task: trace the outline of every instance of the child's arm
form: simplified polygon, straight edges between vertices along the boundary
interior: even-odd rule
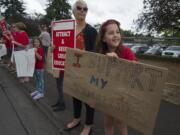
[[[114,52],[110,52],[112,53],[107,53],[105,54],[109,57],[113,57],[118,58],[118,55]]]
[[[42,56],[37,52],[37,48],[35,48],[35,56],[38,60],[42,60]]]

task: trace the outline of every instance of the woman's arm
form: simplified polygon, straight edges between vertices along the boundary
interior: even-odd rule
[[[25,48],[27,47],[22,44],[18,42],[13,40],[12,43],[13,44],[14,44],[23,48]]]

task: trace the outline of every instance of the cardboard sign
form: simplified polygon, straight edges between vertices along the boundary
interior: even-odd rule
[[[167,69],[157,67],[143,64],[138,62],[132,62],[122,59],[110,58],[104,55],[95,53],[72,49],[67,49],[66,56],[64,84],[64,92],[83,101],[87,103],[95,103],[95,108],[116,118],[122,120],[126,123],[131,127],[141,132],[146,135],[152,135],[154,125],[157,113],[159,108],[162,95],[162,91],[166,78],[167,73]]]
[[[19,51],[14,51],[14,56],[16,65],[17,75],[19,77],[32,77],[34,73],[35,65],[35,52],[33,47],[32,49]]]
[[[55,45],[55,48],[53,54],[53,68],[56,69],[60,70],[64,70],[64,66],[66,54],[66,49],[67,47],[71,48],[75,48],[75,20],[59,20],[61,21],[56,21],[52,22],[52,33],[53,45]]]
[[[55,78],[59,78],[59,70],[56,70],[52,68],[52,59],[53,55],[52,57],[53,53],[52,54],[51,49],[49,46],[48,50],[46,62],[46,66],[45,67],[47,72],[50,74]]]
[[[178,84],[166,83],[163,93],[163,99],[171,103],[178,105],[180,105],[180,85]]]

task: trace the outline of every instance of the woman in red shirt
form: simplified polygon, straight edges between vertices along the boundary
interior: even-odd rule
[[[11,41],[12,43],[11,34],[9,31],[5,31],[7,32],[3,32],[3,40],[6,46],[7,50],[7,63],[9,68],[11,62],[11,60],[10,62],[12,51],[12,45]]]
[[[26,26],[24,23],[20,22],[14,24],[15,29],[14,29],[16,33],[17,34],[12,35],[14,36],[14,40],[12,42],[15,46],[15,51],[22,50],[26,48],[29,43],[29,38],[27,33],[25,32]]]
[[[136,58],[133,52],[128,48],[122,45],[121,35],[120,24],[118,21],[114,20],[110,19],[112,20],[108,20],[102,24],[99,32],[99,36],[96,47],[96,52],[104,54],[110,57],[121,58],[132,61],[136,61]],[[122,121],[114,119],[113,117],[107,114],[105,114],[104,121],[105,131],[105,135],[113,135],[113,122],[114,120],[119,128],[120,134],[121,135],[128,135],[127,128],[126,124]]]
[[[26,26],[24,23],[20,22],[16,23],[14,25],[14,31],[15,31],[13,35],[14,39],[12,42],[12,43],[14,46],[14,51],[18,51],[26,49],[26,48],[29,43],[29,38],[27,33],[25,32]],[[22,83],[30,81],[29,80],[29,78],[27,77],[22,77],[21,79],[20,77],[20,82]]]
[[[12,30],[3,32],[3,36],[4,42],[6,46],[7,50],[7,55],[8,61],[7,59],[8,63],[8,67],[9,71],[14,71],[15,69],[13,66],[13,64],[11,62],[12,48],[13,50],[12,42],[14,39],[15,32],[14,29],[15,26],[13,25],[12,24],[11,29]]]

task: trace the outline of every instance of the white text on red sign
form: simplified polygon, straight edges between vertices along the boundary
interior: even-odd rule
[[[70,37],[71,32],[69,31],[65,32],[56,32],[56,37]]]

